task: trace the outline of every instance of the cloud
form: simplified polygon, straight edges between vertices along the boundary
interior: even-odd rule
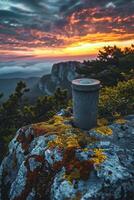
[[[106,4],[106,8],[115,8],[117,6],[112,2],[110,2]]]
[[[115,35],[118,34],[118,40],[125,40],[127,33],[127,40],[132,39],[134,31],[134,0],[125,1],[127,0],[100,0],[102,1],[94,0],[52,0],[10,0],[6,1],[4,0],[0,0],[0,49],[12,51],[28,52],[30,50],[32,53],[34,48],[65,48],[71,45],[77,40],[82,42],[82,38],[84,38],[90,35],[89,39],[94,37],[97,33],[101,35],[111,34],[111,33]],[[103,40],[106,38],[102,38]],[[92,40],[88,42],[92,42]]]
[[[19,73],[21,78],[21,76],[27,77],[32,76],[42,76],[42,75],[50,73],[52,66],[54,62],[55,61],[50,62],[38,61],[40,60],[29,61],[25,62],[22,58],[22,60],[4,63],[1,62],[0,67],[0,76],[8,74],[15,74],[13,75],[17,74],[17,77]]]

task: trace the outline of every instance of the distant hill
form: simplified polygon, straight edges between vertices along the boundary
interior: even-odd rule
[[[2,74],[0,74],[0,92],[4,93],[4,97],[1,100],[1,102],[6,100],[10,94],[14,91],[15,88],[17,83],[21,80],[25,82],[30,89],[30,91],[26,94],[29,98],[31,102],[35,102],[34,101],[38,96],[45,95],[52,95],[56,89],[57,87],[61,87],[63,89],[67,89],[71,95],[71,81],[76,78],[80,77],[81,76],[77,73],[77,69],[82,67],[84,66],[81,62],[73,61],[68,61],[66,62],[62,62],[54,64],[53,64],[52,68],[48,66],[46,66],[46,67],[42,73],[43,77],[38,77],[39,75],[38,73],[33,75],[29,79],[30,74],[26,67],[25,69],[27,70],[21,71],[16,71],[8,73]],[[27,65],[30,66],[32,65],[31,61],[29,65],[29,63],[23,63],[23,67]],[[44,66],[44,64],[42,63],[38,63],[36,67]],[[14,64],[16,65],[17,63],[10,63],[10,64],[12,68]],[[33,63],[34,67],[37,64]],[[3,67],[2,63],[0,67]],[[4,62],[4,66],[5,68],[5,64]]]
[[[41,76],[36,75],[38,76],[31,75],[31,76],[30,78],[30,74],[29,74],[26,72],[25,72],[15,71],[17,72],[13,72],[4,74],[0,74],[0,79],[3,79],[1,80],[5,79],[9,80],[7,79],[20,79],[18,80],[23,79],[28,79],[31,78],[29,79],[34,78],[36,77],[38,78]]]

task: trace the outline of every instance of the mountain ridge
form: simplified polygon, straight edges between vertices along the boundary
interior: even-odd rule
[[[57,63],[52,66],[51,74],[49,75],[45,75],[40,78],[38,85],[39,89],[45,94],[48,95],[52,95],[56,89],[57,88],[59,87],[63,89],[67,89],[70,95],[71,91],[71,81],[76,78],[80,77],[81,76],[77,73],[77,69],[82,67],[85,65],[80,62],[76,61],[69,61],[67,62],[63,62]]]

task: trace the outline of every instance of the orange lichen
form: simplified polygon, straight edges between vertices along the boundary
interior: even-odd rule
[[[93,129],[98,133],[102,134],[103,135],[112,135],[113,132],[112,129],[107,126],[104,126],[100,127]]]
[[[14,200],[22,200],[27,199],[28,194],[31,192],[33,186],[34,187],[37,183],[37,177],[39,177],[42,170],[41,166],[39,166],[32,171],[30,170],[29,161],[30,158],[33,158],[39,162],[43,163],[44,159],[39,155],[32,155],[28,157],[27,157],[24,163],[24,164],[27,169],[26,181],[25,185],[26,184],[24,189],[19,196],[14,198]]]
[[[74,158],[71,163],[68,164],[70,165],[65,166],[66,171],[64,177],[62,178],[64,178],[70,182],[71,184],[73,181],[74,180],[78,180],[83,179],[81,180],[86,180],[88,179],[90,174],[93,169],[93,162],[91,160],[87,160],[79,161],[78,159]]]
[[[70,199],[73,200],[81,200],[82,196],[82,193],[78,192],[77,192],[74,198]]]
[[[55,170],[59,170],[60,168],[64,166],[65,168],[65,174],[63,178],[64,178],[70,182],[71,183],[74,181],[72,180],[77,180],[81,179],[86,180],[89,178],[90,173],[93,169],[93,164],[92,160],[82,160],[82,161],[77,158],[75,154],[75,149],[74,147],[70,147],[65,150],[63,160],[58,162],[53,165],[53,169]]]
[[[67,180],[72,184],[73,180],[78,180],[83,179],[81,180],[86,180],[88,179],[90,174],[93,169],[94,164],[97,165],[98,165],[105,161],[106,157],[101,149],[96,149],[94,150],[94,154],[92,158],[93,159],[88,160],[84,160],[82,161],[78,160],[74,155],[73,159],[72,159],[66,163],[65,167],[66,171],[64,177]]]
[[[91,159],[87,160],[79,160],[77,156],[76,158],[75,151],[75,147],[69,147],[71,148],[67,148],[64,152],[64,155],[63,160],[58,162],[53,165],[53,169],[56,170],[60,170],[64,165],[65,169],[65,173],[63,177],[63,178],[67,180],[72,184],[74,180],[78,180],[83,179],[81,180],[86,180],[88,179],[90,174],[94,167],[94,165],[99,165],[105,161],[106,157],[102,149],[95,149],[91,150],[90,148],[90,151],[93,151],[93,154]],[[87,152],[87,149],[86,150]]]
[[[52,119],[47,122],[38,123],[34,125],[32,125],[32,127],[34,131],[35,136],[39,136],[45,134],[49,134],[49,135],[53,134],[57,134],[58,136],[58,134],[66,131],[70,129],[71,127],[72,126],[68,124],[64,124],[64,118],[60,116],[54,116]]]
[[[34,138],[33,134],[30,133],[30,131],[28,135],[25,134],[29,127],[27,127],[29,126],[25,127],[19,130],[19,133],[16,139],[20,144],[21,142],[22,148],[23,149],[25,154],[29,153],[28,152],[29,146],[31,142],[32,142]]]

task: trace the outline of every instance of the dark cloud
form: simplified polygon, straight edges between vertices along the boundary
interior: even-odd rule
[[[134,32],[134,0],[71,0],[7,0],[0,0],[0,44],[4,46],[4,44],[8,50],[12,44],[12,49],[16,48],[18,49],[22,47],[29,47],[33,48],[37,46],[39,47],[54,46],[63,46],[71,42],[67,38],[78,36],[86,36],[87,34],[100,33],[112,33],[130,34]]]

